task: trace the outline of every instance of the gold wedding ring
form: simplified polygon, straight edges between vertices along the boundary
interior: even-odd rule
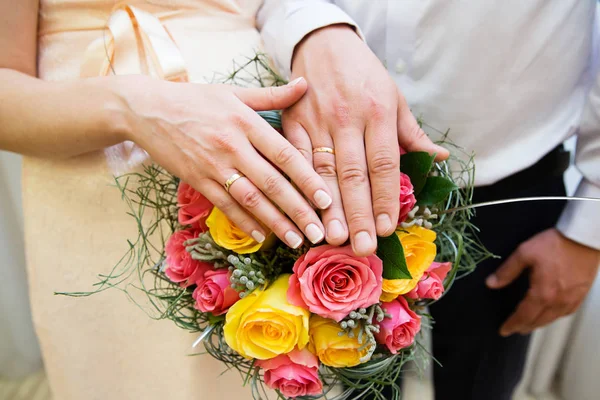
[[[224,186],[227,192],[229,192],[231,185],[236,181],[245,176],[241,173],[234,173],[224,184]]]
[[[313,154],[318,153],[324,153],[335,154],[335,150],[333,148],[329,147],[318,147],[313,149]]]

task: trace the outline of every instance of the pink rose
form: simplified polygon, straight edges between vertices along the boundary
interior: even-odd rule
[[[198,192],[188,184],[182,181],[179,185],[178,189],[177,198],[179,210],[178,211],[178,220],[181,225],[189,225],[205,233],[208,229],[205,223],[206,220],[213,208],[213,204],[208,199]]]
[[[431,299],[438,300],[444,292],[444,287],[443,282],[452,267],[452,263],[448,262],[444,263],[433,262],[427,270],[416,287],[412,291],[407,294],[407,297],[413,299]]]
[[[193,293],[193,297],[196,301],[195,308],[205,313],[209,312],[215,315],[221,315],[227,312],[234,303],[240,299],[239,294],[236,290],[231,287],[230,276],[230,272],[226,269],[218,269],[216,270],[210,270],[205,272],[202,280],[197,282],[198,286]]]
[[[264,369],[264,380],[268,387],[280,391],[286,397],[293,398],[301,396],[316,396],[322,394],[323,386],[318,374],[319,363],[317,357],[311,353],[306,348],[302,350],[296,349],[289,353],[281,355],[269,360],[257,360],[255,364]]]
[[[168,240],[165,247],[166,257],[166,268],[165,273],[172,282],[180,283],[181,287],[186,287],[196,283],[200,279],[201,279],[206,271],[212,269],[212,265],[196,260],[192,259],[191,255],[186,251],[184,243],[188,240],[193,239],[198,237],[198,231],[193,229],[188,229],[175,232]]]
[[[380,333],[375,333],[375,337],[378,343],[386,345],[392,354],[397,354],[398,351],[411,345],[414,341],[415,335],[419,332],[421,319],[419,316],[410,309],[406,300],[401,296],[391,302],[382,304],[382,307],[392,318],[385,318],[380,324]]]
[[[290,303],[308,310],[323,317],[333,319],[339,322],[352,311],[359,308],[368,307],[378,302],[382,292],[382,261],[375,254],[368,257],[356,257],[350,246],[338,247],[324,245],[309,249],[307,253],[301,256],[294,265],[287,296]]]
[[[401,173],[400,188],[400,211],[399,215],[398,224],[399,225],[406,220],[408,214],[414,207],[416,203],[416,199],[414,195],[414,188],[412,184],[408,175]]]

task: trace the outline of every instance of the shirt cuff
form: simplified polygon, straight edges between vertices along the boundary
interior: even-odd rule
[[[570,201],[567,205],[561,216],[557,225],[557,229],[566,237],[581,244],[595,249],[600,251],[600,202],[588,201]],[[581,197],[600,198],[600,188],[588,181],[583,179],[579,185],[575,195]]]
[[[308,34],[318,29],[328,26],[338,24],[347,24],[353,27],[361,39],[365,40],[363,35],[358,26],[351,17],[334,4],[317,2],[309,5],[304,5],[300,2],[289,4],[279,10],[286,15],[277,15],[276,18],[282,18],[284,25],[281,32],[273,31],[263,32],[263,37],[267,53],[270,53],[274,59],[280,73],[288,79],[291,75],[291,64],[294,50],[297,44]],[[275,37],[276,35],[283,33],[283,37]]]

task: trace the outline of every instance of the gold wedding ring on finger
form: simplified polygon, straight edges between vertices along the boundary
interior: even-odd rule
[[[335,151],[333,148],[329,147],[318,147],[313,149],[313,154],[320,153],[328,153],[334,155],[335,155]]]
[[[246,176],[241,173],[235,173],[232,175],[225,181],[224,186],[227,192],[229,193],[230,188],[233,183],[239,179]]]

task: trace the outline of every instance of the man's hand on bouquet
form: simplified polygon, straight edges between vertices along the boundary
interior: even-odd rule
[[[324,238],[324,226],[307,199],[321,209],[327,209],[332,202],[330,189],[299,151],[257,114],[255,110],[281,109],[291,105],[304,95],[307,85],[305,80],[300,79],[285,86],[274,88],[244,88],[222,85],[172,83],[143,77],[128,77],[115,91],[122,97],[130,115],[127,139],[132,140],[147,151],[155,161],[203,194],[241,229],[259,242],[264,241],[268,228],[291,247],[296,248],[302,244],[304,234],[315,244]],[[286,174],[296,186],[286,180],[282,173]]]
[[[308,80],[309,88],[306,95],[283,113],[284,135],[302,154],[327,183],[333,196],[333,205],[322,213],[328,242],[337,245],[344,243],[349,236],[355,253],[363,256],[371,254],[376,250],[376,235],[385,236],[393,232],[397,224],[399,209],[400,174],[399,169],[399,145],[409,151],[425,151],[438,154],[438,160],[448,157],[448,151],[433,144],[419,127],[404,98],[382,64],[368,47],[348,25],[335,25],[312,32],[296,47],[292,69],[292,78],[302,76]]]
[[[530,289],[515,311],[501,327],[500,334],[506,336],[516,333],[525,334],[550,323],[561,317],[575,312],[584,300],[596,277],[600,260],[600,251],[582,245],[568,239],[555,229],[549,229],[533,237],[521,245],[487,281],[487,285],[493,289],[500,289],[507,286],[523,273],[525,269],[530,268]]]

